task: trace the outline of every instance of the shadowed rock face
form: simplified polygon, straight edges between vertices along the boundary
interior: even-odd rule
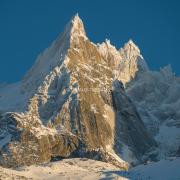
[[[128,146],[134,154],[139,161],[142,161],[142,156],[149,152],[156,146],[156,143],[148,134],[143,122],[141,119],[140,115],[139,115],[135,106],[128,96],[126,94],[123,85],[120,81],[116,80],[113,83],[113,89],[112,93],[113,105],[115,112],[116,116],[115,135],[115,142],[114,147],[116,152],[119,154],[121,153],[121,143],[128,145]]]
[[[66,27],[64,32],[43,54],[39,56],[35,64],[22,81],[19,91],[25,95],[28,102],[24,104],[25,110],[16,112],[7,112],[1,115],[0,124],[0,137],[2,142],[0,153],[0,164],[6,166],[14,166],[27,165],[50,161],[51,158],[58,156],[62,157],[77,156],[84,156],[110,162],[126,170],[129,164],[121,160],[122,144],[128,146],[136,160],[141,161],[141,157],[152,147],[156,146],[155,141],[147,134],[146,129],[135,107],[124,91],[123,86],[119,80],[125,83],[134,76],[139,66],[137,62],[140,55],[132,41],[129,42],[130,52],[127,44],[124,50],[119,52],[108,42],[98,45],[93,44],[86,36],[83,24],[79,17],[76,15]],[[147,70],[141,58],[141,69]],[[129,56],[134,47],[133,56]],[[127,52],[128,56],[124,56]],[[125,79],[125,72],[127,77]]]

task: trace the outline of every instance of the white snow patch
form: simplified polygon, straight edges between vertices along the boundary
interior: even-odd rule
[[[91,104],[91,111],[95,112],[93,113],[98,113],[97,109],[95,104]]]
[[[122,149],[121,158],[126,161],[130,163],[132,162],[136,162],[137,161],[135,157],[134,157],[132,152],[127,145],[123,144]]]
[[[12,111],[16,111],[18,112],[22,111],[27,101],[27,99],[28,95],[21,91],[21,82],[17,83],[11,84],[1,87],[0,90],[0,112]]]
[[[169,153],[172,151],[177,151],[179,147],[180,143],[180,132],[179,128],[173,126],[171,127],[165,126],[167,125],[162,125],[160,128],[160,129],[159,133],[155,137],[156,141],[160,143],[160,154],[161,152],[160,157],[161,155],[163,159],[164,156],[170,155]]]
[[[178,158],[172,161],[168,160],[162,160],[158,162],[153,163],[153,162],[146,165],[140,165],[132,169],[130,172],[132,179],[133,180],[138,179],[147,180],[145,179],[156,180],[179,180],[180,178],[180,169],[179,171],[180,163],[180,158]]]

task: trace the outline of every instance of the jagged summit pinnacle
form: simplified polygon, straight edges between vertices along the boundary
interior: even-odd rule
[[[71,19],[72,23],[74,21],[81,21],[82,22],[81,18],[80,18],[78,13],[76,13]]]
[[[23,79],[25,80],[23,81],[27,81],[27,79],[31,79],[31,81],[33,81],[37,78],[35,77],[42,77],[43,80],[44,76],[48,74],[50,67],[54,67],[58,65],[61,61],[60,61],[55,58],[53,58],[54,54],[59,53],[57,52],[61,53],[61,58],[65,56],[67,51],[71,46],[75,45],[76,46],[78,44],[79,40],[79,38],[83,38],[84,40],[88,39],[86,36],[86,34],[83,23],[81,19],[77,13],[76,15],[72,17],[70,21],[67,23],[63,32],[59,34],[59,35],[49,48],[47,48],[44,52],[39,55],[36,62],[33,66],[28,72]],[[37,70],[40,69],[41,69],[41,71]]]
[[[126,43],[125,42],[124,48],[133,49],[137,51],[139,54],[140,52],[140,50],[138,46],[136,45],[132,39],[128,39],[130,40]]]
[[[127,43],[133,45],[135,45],[136,47],[136,45],[133,41],[132,39],[129,39]]]
[[[84,27],[84,25],[82,19],[79,17],[78,12],[75,16],[74,15],[70,21],[70,35],[73,36],[81,36],[86,37],[86,33]]]

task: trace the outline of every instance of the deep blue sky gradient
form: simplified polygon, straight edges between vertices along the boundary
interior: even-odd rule
[[[171,64],[173,69],[176,74],[180,75],[180,0],[94,0],[0,0],[0,82],[14,82],[20,80],[28,69],[31,67],[39,53],[49,46],[53,40],[57,37],[59,33],[63,31],[65,24],[69,21],[72,16],[78,12],[84,23],[88,37],[94,42],[101,42],[108,38],[118,48],[122,47],[131,37],[139,47],[150,68],[154,70],[157,70],[164,65]]]

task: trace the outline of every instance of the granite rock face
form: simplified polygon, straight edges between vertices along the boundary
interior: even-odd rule
[[[4,86],[0,91],[1,99],[4,105],[0,106],[0,164],[4,166],[19,166],[47,162],[56,157],[87,157],[109,162],[125,169],[128,169],[128,163],[136,163],[144,161],[143,157],[151,150],[156,148],[157,144],[148,132],[134,104],[126,93],[124,86],[140,72],[147,72],[148,68],[136,45],[131,40],[119,51],[107,41],[101,44],[94,44],[87,38],[82,21],[77,14],[67,25],[64,32],[38,57],[34,65],[21,82],[11,87],[10,97],[5,94],[6,89],[10,89],[10,86]],[[129,159],[125,158],[124,147],[131,156]],[[12,96],[14,90],[16,93],[16,98]],[[11,102],[6,105],[7,100]]]

